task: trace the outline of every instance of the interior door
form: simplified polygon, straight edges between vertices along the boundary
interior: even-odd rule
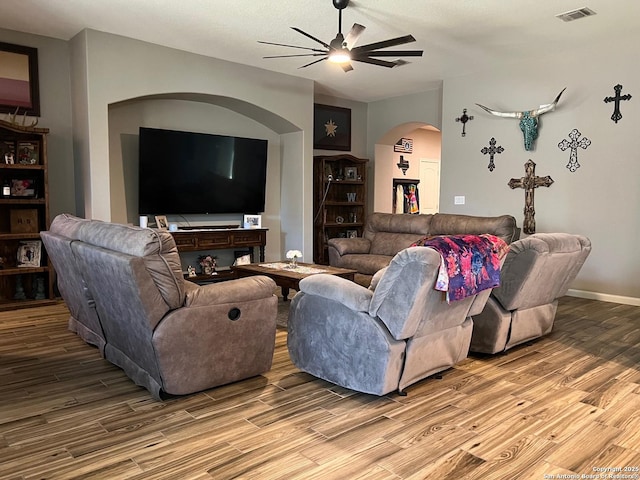
[[[419,196],[419,206],[421,214],[433,214],[439,211],[440,170],[440,162],[422,158],[420,161],[420,173]]]

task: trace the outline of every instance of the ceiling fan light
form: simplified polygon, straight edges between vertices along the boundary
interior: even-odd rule
[[[342,48],[340,49],[336,49],[331,52],[328,57],[328,60],[333,63],[341,64],[349,62],[351,58],[349,50],[346,48]]]

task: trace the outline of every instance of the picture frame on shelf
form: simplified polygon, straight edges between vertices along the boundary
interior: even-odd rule
[[[40,267],[42,243],[40,240],[34,240],[30,241],[21,241],[17,251],[17,267],[29,268]]]
[[[0,100],[0,113],[11,113],[17,115],[40,116],[40,104],[38,70],[38,52],[36,48],[0,42]]]
[[[243,227],[246,228],[261,228],[261,215],[249,214],[245,214],[243,218]]]
[[[160,230],[168,230],[168,221],[166,216],[164,215],[156,215],[155,218],[156,224],[156,228]]]
[[[26,141],[24,142],[18,142],[17,155],[16,161],[18,164],[29,165],[35,165],[39,163],[39,143],[35,142]]]
[[[15,142],[11,141],[0,141],[0,163],[9,164],[15,164]]]
[[[347,238],[356,238],[358,237],[358,233],[357,230],[347,230],[346,234]]]
[[[351,151],[351,109],[321,104],[314,104],[314,125],[313,148],[316,149],[328,150]]]
[[[10,195],[13,197],[17,197],[34,198],[37,196],[36,183],[34,179],[21,178],[23,179],[12,179],[10,185]]]
[[[357,167],[345,167],[344,172],[345,180],[349,180],[353,181],[357,180],[358,174],[358,172]]]

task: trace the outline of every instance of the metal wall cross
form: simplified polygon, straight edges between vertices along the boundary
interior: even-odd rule
[[[481,153],[485,154],[489,153],[490,157],[488,168],[491,172],[494,170],[495,166],[494,162],[494,158],[495,154],[501,154],[505,149],[501,146],[496,147],[496,141],[494,137],[492,137],[489,142],[489,147],[484,147],[481,149]]]
[[[630,94],[620,95],[621,91],[623,87],[620,83],[614,86],[615,96],[611,97],[605,97],[604,102],[607,103],[614,102],[614,111],[611,118],[616,124],[622,117],[620,110],[620,101],[626,101],[631,99],[632,97]]]
[[[462,132],[461,136],[464,137],[466,136],[466,130],[465,132],[467,122],[474,119],[474,117],[472,116],[467,115],[467,109],[465,108],[464,107],[462,116],[455,119],[456,122],[461,122],[463,125]]]
[[[535,233],[535,220],[534,197],[534,192],[535,188],[543,186],[548,188],[554,182],[550,176],[541,177],[535,176],[535,164],[532,160],[528,160],[525,164],[525,176],[519,179],[513,178],[507,183],[511,189],[522,188],[525,190],[525,200],[524,215],[523,232],[529,234]]]
[[[577,139],[582,135],[577,129],[573,129],[568,136],[569,136],[571,140],[563,139],[557,146],[563,151],[569,148],[571,149],[569,162],[566,166],[571,172],[575,172],[580,166],[577,157],[577,149],[580,148],[585,149],[592,143],[586,136],[579,140]]]

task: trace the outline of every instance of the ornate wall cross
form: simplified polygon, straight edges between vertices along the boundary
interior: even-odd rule
[[[489,153],[490,157],[488,168],[491,172],[495,169],[494,159],[494,155],[502,153],[505,149],[501,146],[496,147],[496,141],[494,137],[492,137],[489,142],[489,147],[484,147],[481,149],[481,153],[485,154]]]
[[[623,87],[620,83],[614,86],[615,96],[611,97],[605,97],[604,102],[607,103],[614,102],[614,111],[611,118],[616,124],[622,117],[620,110],[620,101],[626,101],[631,99],[632,97],[630,94],[620,95],[621,91]]]
[[[581,134],[577,129],[573,129],[570,133],[569,136],[571,140],[563,139],[557,146],[563,151],[569,148],[571,149],[570,158],[569,162],[566,166],[571,172],[575,172],[580,166],[577,157],[577,150],[579,147],[585,149],[592,143],[588,138],[584,137],[578,141]]]
[[[548,187],[554,182],[550,176],[541,177],[535,176],[535,164],[532,160],[528,160],[525,164],[525,176],[519,179],[513,178],[507,183],[511,189],[522,188],[525,190],[525,198],[524,217],[523,232],[529,234],[535,233],[535,220],[534,197],[534,189],[543,186]]]
[[[464,137],[466,136],[466,130],[465,132],[466,124],[467,122],[474,119],[474,117],[472,116],[467,115],[467,109],[465,108],[464,107],[462,116],[455,119],[456,122],[461,122],[463,126],[461,136]]]

